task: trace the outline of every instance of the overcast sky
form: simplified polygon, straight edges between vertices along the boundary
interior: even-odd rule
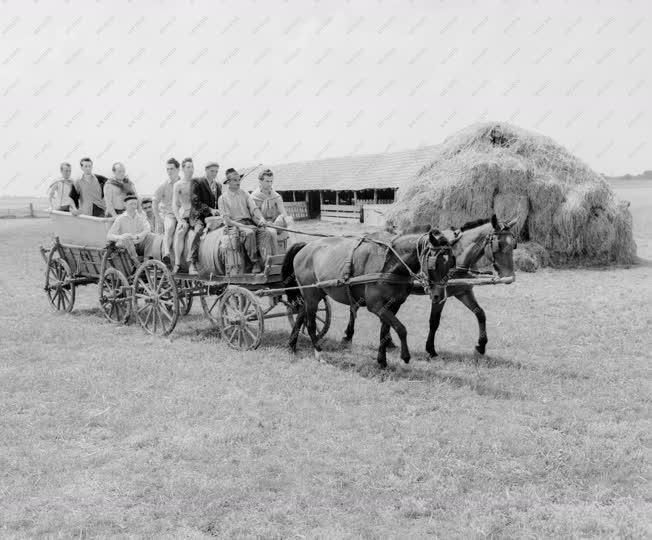
[[[72,0],[3,0],[0,4],[0,148],[3,166],[0,195],[41,194],[62,160],[72,161],[75,178],[79,173],[78,159],[87,155],[96,161],[96,172],[107,174],[113,161],[125,161],[129,174],[147,194],[165,179],[165,159],[192,156],[200,173],[206,160],[217,160],[224,168],[315,159],[332,156],[390,151],[438,143],[455,131],[479,120],[503,120],[551,136],[600,172],[618,174],[652,169],[650,126],[652,1],[402,1],[382,0],[334,1]]]

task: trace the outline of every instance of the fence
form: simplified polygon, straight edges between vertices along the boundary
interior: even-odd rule
[[[321,205],[321,221],[341,222],[341,221],[357,223],[361,222],[361,207],[356,205]]]
[[[44,210],[36,209],[32,203],[27,206],[16,208],[0,208],[0,219],[32,218],[46,218],[50,215]]]
[[[295,202],[283,202],[284,206],[288,214],[296,220],[305,220],[309,218],[308,210],[307,205],[305,201],[299,201]]]

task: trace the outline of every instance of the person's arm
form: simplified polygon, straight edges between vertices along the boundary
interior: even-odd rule
[[[249,209],[250,215],[252,216],[252,220],[259,226],[263,226],[266,222],[265,218],[264,218],[260,209],[256,204],[252,196],[248,194],[247,197],[247,205]]]
[[[139,212],[138,217],[141,230],[135,235],[135,241],[140,242],[151,232],[151,228],[149,222],[147,218],[144,214]]]
[[[176,186],[176,182],[173,186],[172,207],[172,211],[179,221],[182,217],[182,215],[179,215],[179,209],[181,205],[177,184]]]
[[[77,181],[74,181],[71,187],[70,192],[70,197],[74,204],[74,207],[69,210],[74,215],[78,215],[81,213],[79,210],[80,190],[78,189],[78,185]]]
[[[218,199],[218,210],[221,216],[223,217],[225,225],[229,226],[236,224],[231,220],[230,213],[227,208],[227,206],[222,195]]]
[[[116,187],[111,184],[106,184],[104,190],[104,199],[106,207],[105,211],[106,217],[111,217],[117,215],[114,206],[113,197]]]
[[[281,216],[285,217],[289,217],[286,210],[281,196],[279,195],[276,202],[277,203],[277,207],[279,211]]]
[[[121,220],[118,218],[116,218],[113,223],[107,234],[107,240],[112,241],[116,241],[120,240],[123,236],[120,231],[121,230],[120,225]]]

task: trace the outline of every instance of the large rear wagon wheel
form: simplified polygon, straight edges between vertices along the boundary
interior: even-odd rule
[[[131,314],[132,306],[132,300],[131,289],[127,279],[122,272],[112,267],[108,267],[103,273],[100,279],[99,286],[99,302],[101,308],[108,320],[115,323],[122,324],[126,324]]]
[[[70,312],[74,306],[75,298],[75,284],[72,280],[72,275],[70,267],[65,260],[57,257],[53,257],[53,253],[50,253],[46,270],[45,281],[45,290],[50,304],[53,309],[57,311],[61,311]]]
[[[175,281],[170,271],[162,262],[155,260],[148,260],[139,267],[135,275],[133,285],[133,311],[136,318],[145,331],[151,334],[165,336],[172,332],[179,318],[180,312],[178,293]]]
[[[330,327],[331,321],[331,305],[329,299],[325,297],[319,302],[316,314],[316,327],[317,339],[322,339],[327,333]],[[297,310],[288,305],[287,310],[287,317],[292,329],[294,326],[297,314]],[[300,330],[300,335],[309,338],[309,336],[305,322],[305,320]]]
[[[259,346],[264,332],[264,316],[257,298],[251,291],[237,286],[230,286],[217,304],[217,317],[223,340],[231,347],[238,350],[253,350]]]

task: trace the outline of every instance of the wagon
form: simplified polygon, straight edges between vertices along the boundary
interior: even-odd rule
[[[240,350],[256,349],[261,343],[266,319],[286,318],[292,327],[299,308],[288,301],[281,277],[283,255],[268,256],[262,274],[214,275],[204,278],[188,274],[173,274],[163,262],[150,258],[135,268],[126,251],[104,240],[112,219],[73,215],[63,212],[52,211],[52,217],[57,235],[51,248],[40,247],[46,265],[44,289],[50,305],[55,311],[70,312],[74,307],[77,287],[97,283],[99,305],[106,318],[113,323],[126,324],[134,318],[148,334],[167,336],[173,331],[180,317],[189,313],[195,297],[199,298],[205,316],[219,331],[221,337],[230,347]],[[317,315],[317,331],[319,338],[325,336],[331,324],[331,306],[327,298],[320,303]],[[305,324],[300,333],[307,336]]]

